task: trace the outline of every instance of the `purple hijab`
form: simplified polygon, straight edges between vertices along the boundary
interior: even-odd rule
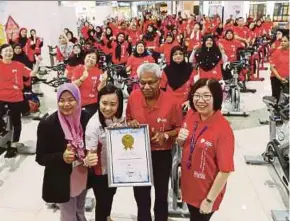
[[[65,135],[65,138],[72,147],[73,149],[76,153],[77,157],[79,160],[83,160],[85,156],[84,149],[83,135],[83,131],[82,126],[80,121],[82,108],[81,105],[81,97],[79,89],[77,86],[71,83],[65,83],[58,88],[57,95],[57,101],[59,101],[62,94],[66,91],[70,92],[77,102],[77,106],[76,109],[72,115],[68,116],[63,115],[59,109],[58,110],[58,117],[63,131]]]

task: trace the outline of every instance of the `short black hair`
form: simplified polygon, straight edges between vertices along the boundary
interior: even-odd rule
[[[0,50],[0,54],[2,51],[2,50],[8,47],[12,47],[12,45],[8,44],[4,43],[6,44],[1,45]]]
[[[103,128],[107,127],[106,126],[105,122],[105,118],[103,114],[101,113],[100,108],[100,101],[102,96],[110,94],[114,94],[115,93],[117,95],[119,104],[117,111],[115,115],[115,117],[119,119],[122,117],[123,113],[123,94],[122,90],[111,84],[108,84],[100,90],[98,94],[98,98],[97,109],[99,113],[99,120]]]
[[[192,110],[196,111],[196,109],[194,106],[193,101],[193,97],[196,91],[200,88],[206,86],[208,87],[212,95],[213,99],[213,107],[214,111],[221,110],[222,106],[223,97],[223,93],[222,88],[220,84],[216,79],[210,78],[202,78],[197,81],[196,81],[192,87],[188,96],[188,99]]]
[[[8,47],[12,47],[12,45],[8,44],[4,43],[6,44],[1,45],[0,48],[0,57],[2,60],[1,52],[2,54],[2,50]]]
[[[89,54],[95,54],[97,59],[96,62],[97,64],[99,61],[99,54],[97,50],[98,49],[92,48],[91,48],[85,53],[85,57]]]

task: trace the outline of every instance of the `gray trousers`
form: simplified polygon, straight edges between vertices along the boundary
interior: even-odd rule
[[[87,190],[84,190],[81,194],[75,197],[71,197],[69,202],[59,204],[60,210],[60,220],[63,221],[87,221],[85,217],[85,202]]]

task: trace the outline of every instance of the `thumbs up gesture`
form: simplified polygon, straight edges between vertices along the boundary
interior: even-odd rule
[[[178,140],[176,140],[179,146],[183,146],[184,143],[187,138],[188,138],[189,132],[186,122],[182,125],[184,126],[180,129],[177,139]]]
[[[84,161],[84,165],[88,167],[96,166],[98,162],[98,157],[96,152],[91,150],[89,151],[88,151],[87,155]]]
[[[72,144],[67,144],[67,147],[64,153],[63,152],[63,157],[64,161],[68,164],[71,164],[75,159],[75,153],[71,145]]]

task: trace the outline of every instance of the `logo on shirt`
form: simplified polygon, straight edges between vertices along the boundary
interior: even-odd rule
[[[202,144],[204,143],[207,147],[208,148],[213,146],[212,142],[208,141],[206,141],[203,137],[200,141],[201,145]]]
[[[194,177],[196,177],[198,179],[204,179],[205,181],[206,178],[204,173],[200,172],[194,171]]]
[[[17,69],[13,69],[12,72],[12,73],[16,73],[17,71]]]

